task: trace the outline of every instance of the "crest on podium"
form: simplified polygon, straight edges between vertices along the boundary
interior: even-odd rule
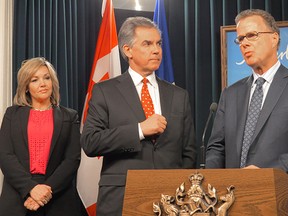
[[[222,216],[226,216],[229,208],[231,207],[235,200],[234,191],[235,187],[231,184],[227,189],[227,193],[221,197],[217,196],[216,188],[212,187],[209,183],[206,192],[202,186],[202,182],[204,178],[203,174],[196,172],[198,173],[191,174],[188,178],[191,185],[189,189],[185,191],[185,184],[184,182],[176,189],[175,196],[165,195],[167,194],[161,194],[160,202],[153,203],[153,212],[158,216]]]

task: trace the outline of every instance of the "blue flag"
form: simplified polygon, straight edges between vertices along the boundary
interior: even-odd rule
[[[159,68],[156,72],[157,76],[171,83],[174,83],[174,75],[173,71],[171,55],[170,50],[169,40],[167,26],[165,10],[164,4],[164,0],[156,0],[156,2],[153,20],[158,26],[162,33],[162,49],[163,51],[162,62]]]

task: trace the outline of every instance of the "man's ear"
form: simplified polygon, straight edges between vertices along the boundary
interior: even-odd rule
[[[278,42],[280,39],[279,35],[277,34],[279,33],[274,32],[273,37],[273,47],[276,47],[274,46],[278,47]]]
[[[131,49],[128,45],[124,45],[123,47],[123,51],[127,57],[128,59],[132,58],[132,50]]]

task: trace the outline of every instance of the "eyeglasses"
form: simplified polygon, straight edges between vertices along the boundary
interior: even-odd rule
[[[234,41],[237,45],[240,45],[244,39],[246,37],[248,41],[252,41],[258,39],[260,33],[261,34],[272,34],[276,32],[260,32],[252,31],[254,32],[249,32],[244,35],[244,36],[242,35],[237,37]]]

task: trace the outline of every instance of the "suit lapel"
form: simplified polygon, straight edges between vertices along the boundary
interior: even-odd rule
[[[250,94],[252,84],[253,80],[253,76],[251,76],[246,80],[244,80],[242,86],[239,87],[237,91],[237,123],[238,127],[236,130],[237,135],[236,139],[237,145],[237,152],[239,156],[239,163],[240,161],[240,157],[242,149],[242,145],[244,133],[245,126],[248,110]]]
[[[166,119],[168,123],[169,121],[169,120],[171,112],[173,97],[173,88],[168,88],[168,86],[164,81],[157,77],[156,78],[158,83],[160,100],[161,109],[161,113]],[[164,137],[166,137],[162,135],[166,133],[165,132],[161,134],[160,134],[155,144],[156,146],[158,143],[162,143],[161,140]]]
[[[63,120],[61,110],[59,106],[55,107],[53,109],[53,113],[54,127],[52,139],[50,150],[50,154],[49,159],[54,148],[58,138],[59,137],[63,122]]]
[[[287,70],[281,65],[275,75],[268,92],[259,117],[251,143],[253,143],[255,139],[258,135],[261,130],[261,129],[269,117],[271,113],[278,101],[284,90],[287,85],[288,81],[287,77],[288,75]]]
[[[28,139],[27,130],[29,115],[30,111],[30,107],[26,106],[22,107],[19,108],[19,112],[20,116],[19,114],[21,128],[23,137],[28,151]]]
[[[128,103],[136,117],[139,122],[145,120],[145,115],[136,89],[132,79],[127,71],[123,75],[118,78],[119,83],[117,86],[118,90],[122,95],[124,100]]]
[[[161,108],[162,115],[167,119],[169,118],[171,112],[172,100],[173,96],[173,92],[172,88],[168,88],[167,85],[165,85],[164,81],[160,80],[157,76],[157,80],[159,89],[160,100]]]

